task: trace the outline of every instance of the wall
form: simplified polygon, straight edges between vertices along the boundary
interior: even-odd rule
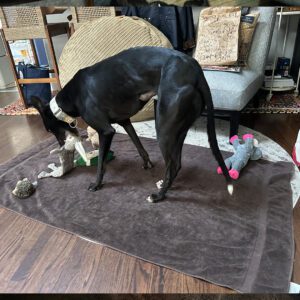
[[[59,64],[59,59],[63,49],[68,39],[67,34],[63,34],[63,35],[56,36],[52,38],[55,55],[56,56],[57,64]],[[69,9],[67,9],[64,13],[47,15],[47,23],[69,22],[67,18],[70,14],[71,14]],[[48,46],[45,47],[45,48],[48,59],[49,64],[52,68],[52,63],[50,58],[51,56],[50,55]],[[51,84],[51,86],[52,90],[56,90],[57,87],[56,84]],[[46,45],[47,41],[44,41],[45,45]]]
[[[68,39],[66,34],[62,34],[64,35],[61,35],[53,37],[53,44],[57,61],[58,62],[64,46],[66,43]],[[47,22],[50,23],[69,22],[67,18],[67,16],[71,14],[69,9],[67,9],[64,13],[60,14],[55,14],[47,15]],[[51,60],[49,59],[50,57],[48,47],[46,47],[47,57],[48,55],[48,60]]]
[[[292,16],[283,16],[282,18],[281,27],[278,33],[277,31],[278,27],[279,17],[277,17],[270,51],[268,57],[268,63],[273,63],[275,57],[282,56],[284,56],[291,59],[292,60],[297,30],[298,21],[300,17],[300,15],[294,15]],[[283,52],[283,45],[286,27],[286,26],[288,22],[288,18],[290,19],[289,23],[287,39],[285,49]],[[277,51],[275,51],[276,41],[277,38],[278,40],[278,44]]]

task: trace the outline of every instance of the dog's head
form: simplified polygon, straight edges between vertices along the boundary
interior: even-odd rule
[[[65,140],[68,132],[76,135],[79,136],[79,134],[76,128],[71,128],[68,123],[59,120],[55,117],[50,108],[50,104],[46,104],[37,97],[33,96],[31,98],[30,106],[31,106],[37,109],[42,118],[45,128],[48,132],[51,132],[56,138],[60,146],[62,146],[65,144]]]

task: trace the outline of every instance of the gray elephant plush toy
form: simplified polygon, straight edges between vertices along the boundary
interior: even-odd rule
[[[229,171],[229,174],[232,179],[238,179],[240,174],[241,169],[245,167],[249,160],[259,160],[262,156],[262,151],[257,147],[258,143],[254,138],[252,134],[246,134],[243,136],[244,144],[240,144],[239,139],[237,135],[231,137],[230,142],[233,146],[236,152],[230,157],[225,160],[226,167]],[[219,166],[217,170],[218,174],[222,174],[222,170]]]

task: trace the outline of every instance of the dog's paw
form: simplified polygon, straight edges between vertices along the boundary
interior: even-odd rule
[[[161,201],[166,198],[164,197],[166,196],[159,194],[151,194],[151,195],[147,197],[147,201],[151,203],[153,203]]]
[[[161,189],[163,185],[163,180],[158,180],[160,181],[156,182],[156,185],[158,189]]]
[[[88,188],[89,191],[94,192],[102,188],[102,184],[98,185],[100,184],[95,183],[91,183]]]
[[[153,203],[154,202],[151,196],[148,196],[146,200],[151,203]]]
[[[143,168],[146,169],[150,169],[154,167],[153,163],[149,160],[147,161],[145,161],[143,165]]]

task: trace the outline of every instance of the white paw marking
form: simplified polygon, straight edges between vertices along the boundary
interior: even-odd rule
[[[229,194],[232,195],[233,193],[233,185],[231,184],[230,183],[227,187]]]
[[[147,200],[148,202],[153,203],[153,201],[150,195],[149,197],[148,195]]]
[[[153,203],[153,201],[151,197],[152,196],[148,196],[146,200],[151,203]]]
[[[163,180],[159,180],[156,184],[157,188],[160,189],[162,188],[163,184]]]

